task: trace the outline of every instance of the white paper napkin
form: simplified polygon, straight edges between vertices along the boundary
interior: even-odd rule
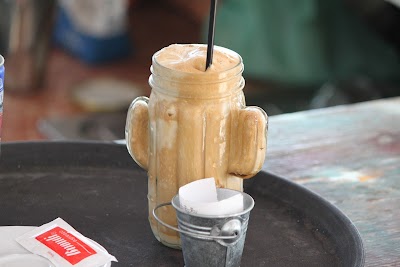
[[[233,190],[227,191],[223,194],[217,194],[217,190],[214,178],[207,178],[198,180],[181,187],[179,190],[179,199],[181,208],[185,209],[187,212],[201,215],[214,216],[234,214],[243,211],[243,195],[238,192]]]

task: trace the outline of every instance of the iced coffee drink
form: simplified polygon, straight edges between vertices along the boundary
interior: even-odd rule
[[[246,107],[243,91],[244,84],[242,59],[238,54],[228,49],[216,46],[214,50],[213,63],[205,72],[206,56],[206,45],[183,45],[175,44],[162,49],[153,56],[149,82],[152,88],[150,98],[142,97],[135,99],[132,103],[127,116],[126,133],[127,147],[134,160],[142,167],[148,171],[148,193],[150,225],[156,238],[167,246],[179,248],[180,244],[178,233],[158,224],[151,214],[156,205],[169,202],[177,194],[179,187],[193,181],[207,177],[214,177],[219,187],[242,190],[243,179],[252,177],[260,170],[265,159],[266,149],[267,116],[263,110],[257,107]],[[159,217],[165,222],[173,226],[177,225],[175,212],[172,207],[164,207],[158,210]]]

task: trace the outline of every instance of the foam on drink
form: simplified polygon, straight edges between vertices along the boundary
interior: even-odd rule
[[[213,55],[213,64],[205,71],[207,48],[205,45],[195,44],[173,44],[160,50],[155,56],[155,58],[159,64],[171,69],[188,73],[202,73],[205,75],[215,72],[225,71],[237,66],[241,59],[236,55],[232,54],[220,47],[216,46]]]

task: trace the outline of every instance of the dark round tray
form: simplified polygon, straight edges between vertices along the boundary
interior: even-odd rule
[[[0,169],[0,225],[41,225],[58,217],[62,218],[83,234],[100,243],[120,261],[112,266],[184,266],[181,251],[168,248],[157,242],[151,232],[147,218],[147,174],[133,162],[124,146],[111,143],[89,142],[23,142],[21,143],[3,143],[1,148]],[[241,266],[364,266],[364,252],[361,238],[357,230],[350,220],[337,208],[319,196],[297,184],[262,171],[253,178],[245,181],[245,191],[254,197],[256,205],[251,214]]]

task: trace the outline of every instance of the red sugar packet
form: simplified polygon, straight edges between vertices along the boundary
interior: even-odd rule
[[[111,261],[117,261],[115,257],[109,254],[105,249],[95,242],[87,238],[78,232],[61,218],[57,218],[51,222],[43,225],[17,238],[16,241],[30,252],[44,257],[51,261],[56,267],[97,267],[102,266]]]

